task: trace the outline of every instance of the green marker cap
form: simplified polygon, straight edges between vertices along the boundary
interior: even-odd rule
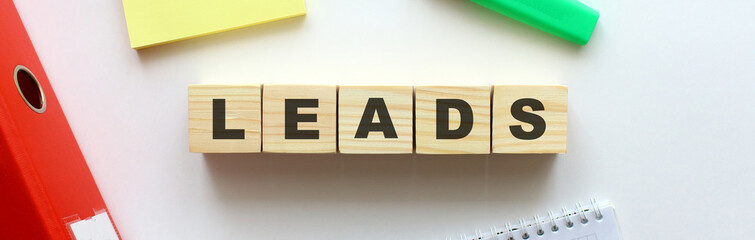
[[[471,0],[476,3],[524,23],[554,35],[581,45],[585,45],[589,40],[596,25],[599,17],[599,13],[593,9],[576,0]]]

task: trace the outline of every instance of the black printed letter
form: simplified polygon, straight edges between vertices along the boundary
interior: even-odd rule
[[[436,99],[436,139],[459,139],[468,135],[472,129],[473,123],[474,122],[473,113],[470,105],[466,102],[460,99]],[[454,130],[449,129],[449,108],[453,108],[458,110],[460,114],[460,126]]]
[[[511,107],[511,113],[514,118],[520,121],[533,125],[533,130],[529,132],[524,131],[521,125],[509,126],[510,130],[513,136],[519,139],[526,140],[533,140],[542,136],[546,129],[546,124],[544,119],[538,115],[524,111],[523,107],[527,106],[531,107],[533,111],[543,111],[545,106],[538,100],[530,98],[523,98],[514,102]]]
[[[245,135],[244,129],[226,129],[225,114],[225,99],[213,99],[213,139],[244,139]]]
[[[383,98],[369,98],[362,116],[360,123],[356,132],[355,138],[367,138],[370,131],[379,131],[383,132],[384,138],[398,138],[397,134],[391,119]],[[372,122],[376,111],[380,122],[376,123]]]
[[[303,107],[316,108],[320,105],[318,99],[285,99],[285,139],[319,139],[319,130],[298,130],[298,122],[317,122],[317,114],[298,114],[298,108]]]

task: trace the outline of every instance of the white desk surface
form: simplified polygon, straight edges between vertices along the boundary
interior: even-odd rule
[[[738,239],[755,234],[752,224],[755,195],[755,139],[755,0],[707,1],[616,1],[584,0],[602,14],[590,43],[582,48],[509,19],[465,0],[383,0],[379,1],[307,0],[307,16],[136,51],[130,48],[120,0],[15,1],[123,239],[440,239],[539,214],[594,197],[614,202],[624,239]],[[569,136],[568,155],[502,155],[480,156],[204,154],[188,152],[187,121],[187,85],[197,83],[271,83],[448,85],[455,84],[563,84],[569,86]]]

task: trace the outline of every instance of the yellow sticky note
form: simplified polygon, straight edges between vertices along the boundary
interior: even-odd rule
[[[239,28],[306,14],[304,0],[123,0],[124,9],[132,49],[139,49],[157,45]]]

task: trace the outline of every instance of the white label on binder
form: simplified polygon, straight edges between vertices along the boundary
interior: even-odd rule
[[[78,221],[70,224],[70,228],[73,235],[76,240],[87,240],[91,239],[104,240],[117,240],[119,239],[107,212],[104,212],[97,214],[91,218]]]

